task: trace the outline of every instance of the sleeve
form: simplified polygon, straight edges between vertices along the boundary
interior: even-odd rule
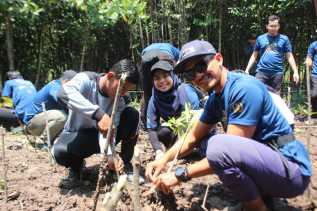
[[[232,91],[231,95],[229,96],[228,105],[229,112],[228,113],[228,124],[235,124],[249,126],[257,125],[258,121],[262,114],[262,109],[265,93],[264,89],[253,83],[244,82],[242,86],[238,84],[236,86]]]
[[[310,57],[311,59],[315,57],[314,56],[316,53],[314,46],[316,46],[317,43],[315,42],[311,44],[310,44],[309,48],[308,46],[307,57]]]
[[[86,116],[96,120],[99,121],[105,113],[98,105],[95,105],[83,96],[84,91],[85,92],[89,92],[91,88],[89,85],[90,80],[88,76],[84,73],[79,73],[71,80],[64,84],[61,88],[58,93],[58,98],[67,108],[76,112],[78,112]]]
[[[284,52],[287,53],[292,52],[292,46],[288,37],[286,35],[286,41],[284,47]]]
[[[221,121],[223,111],[222,107],[223,108],[220,98],[216,97],[215,94],[211,94],[208,99],[206,103],[202,114],[200,118],[200,121],[206,124],[216,124],[216,123]]]
[[[254,48],[253,52],[254,51],[260,51],[261,47],[260,42],[260,37],[257,37],[256,42]]]
[[[195,90],[191,85],[187,84],[181,84],[178,89],[179,97],[181,105],[183,105],[184,106],[186,102],[190,103],[192,109],[196,110],[200,108],[200,100],[198,96],[196,91]]]
[[[150,99],[149,104],[148,102],[147,115],[146,128],[149,129],[157,129],[157,128],[159,125],[159,115],[158,117],[157,113],[153,100],[153,95]]]
[[[8,81],[6,81],[4,85],[4,87],[2,91],[2,97],[8,97],[12,98],[12,87],[10,82]]]

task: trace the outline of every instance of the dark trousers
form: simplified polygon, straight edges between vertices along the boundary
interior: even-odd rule
[[[1,125],[8,130],[10,130],[11,127],[17,127],[19,126],[19,122],[18,119],[14,113],[14,110],[4,108],[0,108],[0,125]]]
[[[312,108],[312,112],[317,112],[317,75],[311,75],[311,100]],[[317,114],[312,114],[313,119],[314,118],[317,118]]]
[[[176,141],[177,137],[177,135],[168,127],[160,127],[157,131],[157,135],[160,142],[164,144],[165,148],[168,149],[172,146],[173,146]]]
[[[269,74],[259,71],[258,71],[255,76],[258,80],[262,81],[268,88],[271,91],[277,94],[281,94],[280,93],[283,77],[283,73]]]
[[[57,163],[61,165],[66,167],[70,167],[75,170],[80,169],[83,163],[84,158],[86,158],[92,155],[100,152],[98,130],[94,128],[90,129],[83,129],[79,131],[75,132],[69,132],[63,131],[60,135],[53,147],[53,153]],[[121,146],[121,151],[120,155],[125,165],[130,164],[130,160],[132,159],[135,145],[137,140],[137,132],[139,121],[139,114],[137,110],[131,107],[126,107],[121,114],[119,125],[117,129],[116,140],[116,144],[122,141]]]

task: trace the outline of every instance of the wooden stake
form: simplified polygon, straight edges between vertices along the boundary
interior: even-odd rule
[[[133,195],[131,196],[133,204],[133,210],[136,211],[141,211],[140,196],[139,179],[139,174],[141,161],[140,160],[140,154],[139,149],[136,145],[134,151],[133,174]]]
[[[308,107],[308,118],[307,139],[307,149],[310,157],[310,148],[311,130],[311,126],[310,128],[311,122],[312,107],[311,104],[311,95],[310,78],[310,72],[308,67],[306,65],[306,77],[307,89]],[[310,199],[311,199],[311,182],[308,187],[306,192],[306,196]]]
[[[208,209],[206,207],[206,202],[209,190],[210,186],[210,184],[207,185],[209,186],[207,186],[203,201],[202,205],[200,206],[202,207],[204,211],[208,211]]]
[[[111,141],[113,125],[114,124],[114,120],[117,109],[118,104],[118,100],[120,96],[120,92],[125,82],[127,75],[123,73],[119,81],[119,83],[116,92],[112,109],[112,112],[110,117],[110,121],[108,129],[106,138],[106,142],[104,150],[104,152],[101,152],[102,154],[101,160],[99,168],[99,172],[95,193],[93,199],[94,204],[93,207],[93,211],[95,211],[97,206],[98,199],[101,187],[101,181],[105,174],[106,170],[105,165],[106,167],[107,159],[106,153],[107,155],[109,145],[111,145],[110,141]],[[111,152],[114,153],[114,151]]]
[[[5,201],[7,204],[8,198],[8,194],[7,177],[7,167],[5,153],[5,128],[1,127],[0,128],[1,137],[2,145],[2,151],[3,171],[4,171],[3,175],[4,181],[5,197]]]
[[[112,189],[110,193],[107,193],[103,202],[104,207],[100,210],[103,211],[111,211],[115,210],[115,208],[122,194],[123,189],[127,183],[127,175],[122,175],[121,177],[120,175],[118,182]]]
[[[45,127],[46,131],[47,139],[48,150],[49,158],[51,165],[54,165],[55,164],[55,160],[51,152],[51,138],[49,129],[48,120],[47,112],[44,101],[42,104],[42,108],[45,115]]]

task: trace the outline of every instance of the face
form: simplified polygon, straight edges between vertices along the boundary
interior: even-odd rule
[[[212,90],[216,87],[220,85],[221,75],[221,71],[223,59],[221,55],[217,54],[213,56],[213,58],[208,62],[204,61],[200,58],[189,62],[185,65],[185,70],[191,70],[188,72],[192,72],[191,82],[195,85],[208,92]],[[185,77],[186,79],[186,75],[185,73]]]
[[[173,85],[173,81],[171,76],[168,72],[161,70],[156,70],[153,75],[153,83],[156,89],[162,92],[166,92],[170,90],[171,89]]]
[[[275,36],[277,35],[280,28],[280,25],[278,20],[273,20],[275,21],[269,21],[269,22],[266,26],[266,28],[268,32],[271,36]]]
[[[106,78],[105,82],[102,87],[103,92],[108,94],[107,95],[111,98],[114,99],[116,94],[117,89],[119,85],[119,81],[120,81],[115,75],[115,73],[111,72],[106,74],[102,77],[105,77]],[[136,85],[127,81],[126,80],[120,92],[120,96],[124,96],[127,92],[135,89],[136,87]]]

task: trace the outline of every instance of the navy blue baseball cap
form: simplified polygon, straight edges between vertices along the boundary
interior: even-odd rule
[[[203,40],[193,40],[183,45],[180,52],[180,56],[179,59],[174,68],[175,73],[180,73],[185,71],[184,67],[187,62],[196,57],[213,54],[217,54],[216,50],[211,43],[208,42]]]
[[[153,75],[153,73],[154,71],[158,69],[159,69],[163,70],[167,72],[171,72],[173,69],[173,67],[171,63],[167,61],[161,60],[157,62],[152,66],[151,71]]]

